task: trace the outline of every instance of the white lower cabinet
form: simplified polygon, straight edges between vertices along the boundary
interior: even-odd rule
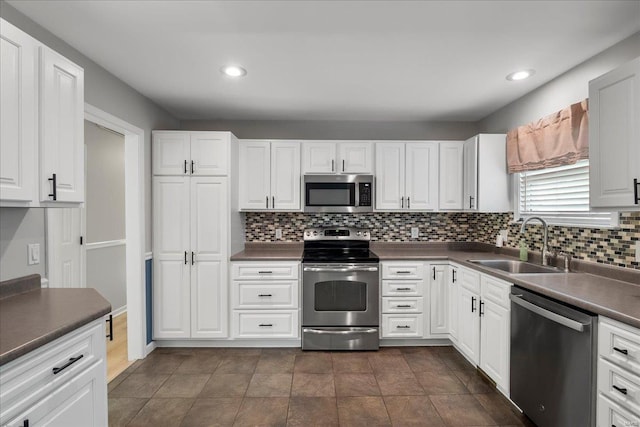
[[[449,292],[448,271],[449,269],[447,265],[436,265],[432,264],[429,268],[430,274],[430,312],[430,331],[431,335],[445,334],[449,333]]]
[[[479,298],[478,294],[461,285],[458,291],[458,316],[458,336],[457,343],[458,347],[462,352],[473,364],[478,365],[480,358],[480,318],[478,314]]]
[[[296,339],[300,338],[299,317],[299,262],[251,262],[234,262],[231,267],[232,275],[231,287],[232,305],[232,337],[236,339]]]
[[[640,425],[640,330],[625,324],[600,316],[599,321],[598,345],[597,386],[598,393],[597,400],[597,422],[599,427]]]
[[[108,426],[106,367],[106,342],[104,334],[104,320],[100,318],[50,343],[0,367],[0,425],[13,427],[36,426]],[[54,368],[64,368],[55,373]]]
[[[416,314],[410,314],[382,314],[382,338],[423,338],[424,331],[423,326],[424,322],[422,313]]]
[[[427,294],[425,287],[425,272],[428,266],[422,262],[382,262],[381,267],[382,274],[381,293],[381,338],[401,338],[408,339],[423,338],[425,331],[425,315],[423,311],[426,305],[424,299]]]
[[[457,265],[452,263],[449,268],[448,274],[449,290],[449,337],[453,343],[457,343],[458,333],[458,324],[459,320],[458,313],[459,309],[458,305],[459,291],[459,283],[458,285],[459,271],[460,267]]]

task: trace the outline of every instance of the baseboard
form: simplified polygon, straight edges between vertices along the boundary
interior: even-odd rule
[[[41,277],[41,287],[44,288],[48,288],[49,286],[49,282],[47,278],[43,277]]]
[[[406,339],[389,338],[385,339],[380,339],[380,347],[393,347],[416,346],[451,346],[452,342],[448,339],[438,338],[440,339]]]
[[[301,339],[287,340],[231,340],[188,340],[157,340],[153,342],[159,347],[205,347],[248,348],[257,347],[268,348],[301,347]]]
[[[147,356],[157,348],[156,342],[154,341],[152,341],[152,342],[146,345],[145,352],[145,357]]]
[[[115,310],[112,310],[111,314],[114,318],[127,312],[127,306],[125,305]]]

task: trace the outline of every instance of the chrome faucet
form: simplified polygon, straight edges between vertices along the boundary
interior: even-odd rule
[[[526,224],[532,220],[536,220],[540,221],[543,227],[543,237],[542,258],[542,266],[548,266],[548,261],[547,259],[550,254],[548,246],[548,225],[546,221],[542,218],[537,216],[532,216],[526,219],[525,219],[521,227],[520,232],[522,234],[524,234]]]

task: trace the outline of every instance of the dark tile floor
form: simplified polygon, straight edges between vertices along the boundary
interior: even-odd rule
[[[377,352],[303,352],[299,349],[204,349],[198,348],[158,349],[145,359],[134,364],[109,384],[109,426],[286,426],[336,425],[345,426],[414,425],[427,426],[533,426],[530,422],[516,412],[500,394],[452,347],[414,347],[392,348],[386,347]]]

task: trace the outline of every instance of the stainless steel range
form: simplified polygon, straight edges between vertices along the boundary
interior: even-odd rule
[[[379,258],[369,250],[370,234],[368,230],[338,227],[305,230],[304,237],[302,296],[302,350],[377,350],[379,346]]]

